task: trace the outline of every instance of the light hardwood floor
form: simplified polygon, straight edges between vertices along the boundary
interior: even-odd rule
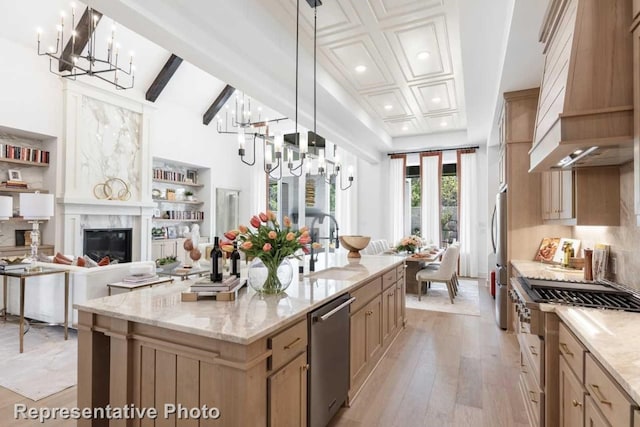
[[[517,385],[518,373],[518,346],[515,337],[498,329],[494,322],[493,301],[484,286],[480,290],[481,317],[407,309],[408,323],[350,408],[343,408],[332,422],[331,427],[390,426],[406,427],[419,426],[524,427],[528,425]],[[0,386],[0,425],[6,427],[35,425],[33,421],[16,421],[13,417],[14,403],[24,403],[31,407],[76,407],[76,388],[72,387],[38,402],[34,402]],[[75,421],[57,421],[45,424],[64,427],[75,426]]]
[[[527,427],[528,423],[517,385],[519,370],[519,348],[515,336],[500,330],[494,320],[494,301],[489,295],[486,287],[480,286],[480,317],[407,309],[407,326],[382,360],[350,408],[342,408],[332,422],[331,427],[379,426],[383,427],[444,426]]]

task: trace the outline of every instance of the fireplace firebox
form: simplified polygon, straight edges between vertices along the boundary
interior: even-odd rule
[[[132,258],[132,229],[84,229],[83,253],[87,255],[96,261],[108,256],[111,261],[117,261],[118,263],[131,262]]]

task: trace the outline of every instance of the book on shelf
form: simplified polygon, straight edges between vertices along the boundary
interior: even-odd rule
[[[125,277],[121,280],[125,283],[141,283],[155,280],[159,279],[157,275],[152,273],[145,273],[141,274],[133,274]]]

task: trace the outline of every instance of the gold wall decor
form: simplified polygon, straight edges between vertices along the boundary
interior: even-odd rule
[[[311,179],[307,179],[305,187],[305,206],[307,207],[311,207],[315,206],[315,180]]]
[[[96,184],[93,189],[94,196],[98,199],[114,200],[127,201],[131,196],[131,191],[129,190],[129,186],[123,179],[114,177],[106,180],[105,182]]]

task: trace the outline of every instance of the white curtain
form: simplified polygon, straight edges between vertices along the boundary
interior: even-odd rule
[[[400,156],[389,159],[389,211],[390,231],[391,245],[396,245],[404,235],[404,216],[405,208],[404,193],[406,156]]]
[[[459,225],[460,259],[460,276],[478,277],[478,263],[477,256],[472,252],[478,247],[477,242],[478,236],[477,211],[478,207],[477,172],[477,155],[475,151],[467,153],[465,149],[459,152],[459,186],[460,192],[458,201],[460,214]]]
[[[440,181],[441,155],[422,155],[421,160],[421,235],[425,243],[429,243],[440,244]]]
[[[266,208],[266,200],[267,196],[266,192],[267,186],[267,180],[266,175],[263,169],[259,164],[250,168],[251,172],[251,188],[252,192],[251,203],[251,216],[256,215],[261,212],[265,212]],[[243,223],[247,222],[251,218],[246,218]]]

